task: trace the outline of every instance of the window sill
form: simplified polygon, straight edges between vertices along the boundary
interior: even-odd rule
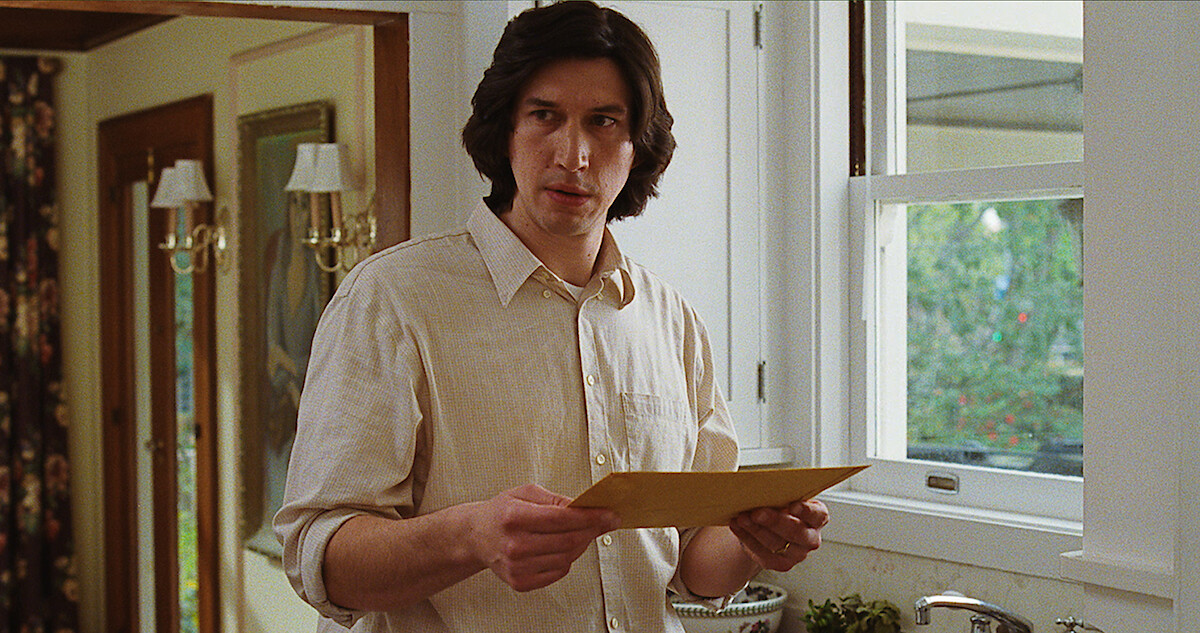
[[[1063,578],[1080,583],[1116,589],[1171,600],[1175,599],[1177,589],[1174,574],[1172,569],[1148,567],[1131,562],[1123,562],[1084,556],[1083,551],[1070,551],[1061,555],[1060,564],[1060,574]]]
[[[829,541],[1043,578],[1063,579],[1062,554],[1082,548],[1082,525],[1077,522],[984,510],[848,491],[831,491],[819,495],[830,509],[833,520],[823,531],[823,537]]]

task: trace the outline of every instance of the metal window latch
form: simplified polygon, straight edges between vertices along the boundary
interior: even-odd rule
[[[1055,620],[1056,625],[1063,627],[1064,633],[1074,633],[1078,630],[1089,631],[1096,633],[1104,633],[1101,629],[1084,621],[1076,619],[1072,616],[1065,619],[1061,618]]]

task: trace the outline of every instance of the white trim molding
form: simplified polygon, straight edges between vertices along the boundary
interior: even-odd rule
[[[1060,576],[1065,579],[1090,585],[1118,589],[1124,591],[1171,600],[1175,599],[1177,591],[1177,583],[1173,568],[1148,565],[1134,561],[1119,561],[1085,556],[1082,549],[1063,553],[1060,558]]]
[[[824,493],[819,497],[829,508],[833,520],[823,531],[823,538],[829,541],[1049,579],[1061,579],[1060,558],[1063,552],[1079,549],[1082,545],[1082,525],[1077,522],[918,501],[857,492],[836,491]]]

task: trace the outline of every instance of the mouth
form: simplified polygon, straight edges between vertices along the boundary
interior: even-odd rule
[[[552,199],[563,204],[574,205],[582,204],[591,197],[591,192],[584,188],[574,185],[558,183],[546,186],[545,190]]]

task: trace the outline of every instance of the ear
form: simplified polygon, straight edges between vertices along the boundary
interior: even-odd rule
[[[633,141],[633,159],[631,163],[631,173],[636,170],[640,169],[648,159],[645,150],[641,149],[637,143]]]

